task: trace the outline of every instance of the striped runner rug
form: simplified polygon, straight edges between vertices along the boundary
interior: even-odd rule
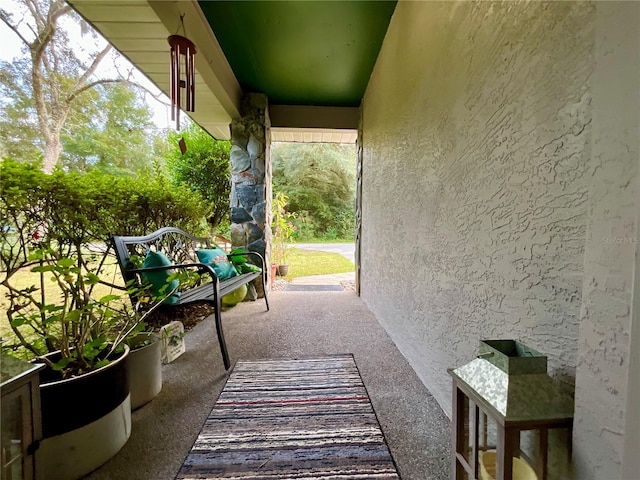
[[[237,362],[220,396],[177,475],[176,480],[206,479],[268,480],[273,479],[395,479],[399,477],[352,354],[326,357],[312,357],[276,360],[241,360]]]

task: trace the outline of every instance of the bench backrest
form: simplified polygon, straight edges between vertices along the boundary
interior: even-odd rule
[[[136,278],[129,270],[140,266],[131,261],[131,257],[135,255],[143,259],[150,250],[163,253],[175,264],[199,262],[194,250],[205,248],[211,248],[211,243],[209,239],[191,235],[176,227],[165,227],[145,236],[114,236],[112,240],[120,268],[126,282]]]

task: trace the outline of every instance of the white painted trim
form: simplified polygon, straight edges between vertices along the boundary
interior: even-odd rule
[[[302,128],[271,128],[271,142],[316,143],[327,143],[350,144],[355,144],[357,139],[357,131],[344,129],[324,129]]]
[[[202,77],[208,87],[232,119],[238,119],[240,115],[240,102],[242,95],[242,90],[203,12],[195,0],[184,0],[177,2],[171,2],[154,0],[148,2],[158,17],[171,33],[179,30],[180,16],[184,14],[184,22],[187,35],[197,47],[196,63],[197,71]]]

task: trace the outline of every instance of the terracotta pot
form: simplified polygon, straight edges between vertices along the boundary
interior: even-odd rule
[[[278,265],[274,263],[272,263],[271,266],[271,281],[272,283],[275,282],[276,278],[277,271],[278,269]]]

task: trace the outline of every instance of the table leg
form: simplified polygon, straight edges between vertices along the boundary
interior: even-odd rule
[[[499,425],[497,433],[497,451],[496,480],[513,480],[513,459],[514,455],[519,449],[519,437],[520,433],[518,429],[510,428],[509,429]]]

